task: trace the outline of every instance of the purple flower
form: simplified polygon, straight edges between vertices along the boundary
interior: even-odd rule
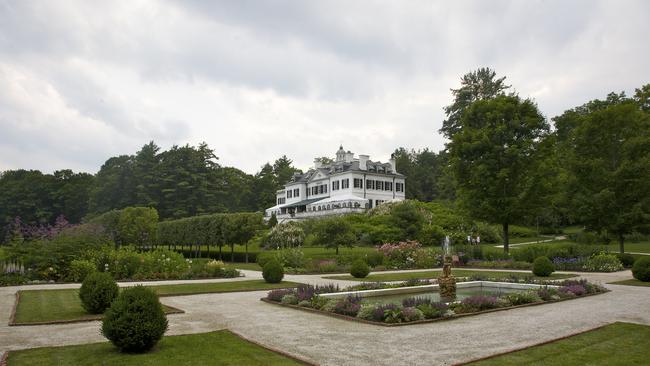
[[[373,320],[378,321],[382,321],[385,319],[385,315],[386,311],[393,311],[399,309],[398,305],[391,303],[387,303],[389,304],[382,304],[377,307],[373,312],[372,316]]]
[[[292,289],[277,289],[270,291],[267,295],[267,299],[272,301],[279,302],[281,301],[282,297],[288,294],[294,294],[294,290]]]
[[[562,287],[558,290],[561,292],[566,293],[571,293],[575,295],[576,296],[581,296],[587,293],[585,287],[579,284],[574,284],[576,285],[571,285]]]
[[[466,298],[461,301],[461,304],[466,307],[478,310],[492,309],[497,307],[497,298],[493,296],[474,295]]]

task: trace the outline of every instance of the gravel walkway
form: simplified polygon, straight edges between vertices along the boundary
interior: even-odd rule
[[[358,323],[276,306],[258,301],[267,291],[198,295],[162,298],[163,303],[186,310],[186,314],[170,315],[170,335],[203,332],[227,328],[266,345],[312,360],[323,365],[446,365],[523,347],[588,329],[615,321],[624,321],[650,325],[650,288],[614,285],[606,285],[613,291],[606,294],[558,303],[517,309],[442,322],[390,328]],[[69,288],[79,285],[40,285],[0,288],[0,351],[46,346],[77,344],[104,341],[99,332],[99,322],[93,322],[44,326],[7,327],[16,289]],[[585,278],[602,283],[631,278],[629,270],[610,274],[582,274]],[[316,284],[335,282],[343,286],[353,282],[326,280],[316,275],[287,275],[286,280]],[[244,271],[246,279],[260,278],[260,272]],[[169,281],[152,284],[184,283],[188,281]],[[215,283],[225,280],[208,280]]]

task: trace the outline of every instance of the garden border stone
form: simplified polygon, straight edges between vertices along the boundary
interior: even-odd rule
[[[8,325],[11,326],[23,326],[46,325],[66,324],[87,322],[101,320],[103,319],[103,314],[92,315],[86,318],[80,319],[59,320],[55,320],[43,322],[16,322],[15,320],[17,307],[20,300],[20,292],[24,290],[20,290],[16,292],[16,298],[12,310]],[[182,314],[186,311],[167,305],[162,305],[169,310],[165,311],[165,315],[178,314]],[[0,366],[4,366],[1,363]]]

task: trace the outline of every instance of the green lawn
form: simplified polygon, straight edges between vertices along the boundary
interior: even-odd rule
[[[234,366],[243,365],[304,365],[302,363],[249,342],[226,330],[207,333],[164,337],[152,351],[144,354],[127,354],[121,353],[111,344],[107,342],[72,346],[37,348],[10,352],[7,365],[12,366],[87,365],[122,366],[160,366],[171,365],[175,366],[188,365],[230,365]]]
[[[650,241],[643,241],[645,242],[624,243],[625,252],[650,253]],[[606,247],[612,252],[619,253],[619,244],[612,242]]]
[[[15,324],[24,324],[58,321],[74,321],[95,320],[101,318],[101,315],[94,315],[86,313],[82,307],[78,295],[78,289],[61,289],[59,290],[28,290],[20,291],[20,300],[16,309]],[[156,291],[159,296],[175,296],[208,293],[216,293],[246,291],[263,290],[278,288],[295,287],[296,283],[285,281],[278,284],[269,284],[261,280],[225,282],[215,283],[197,283],[177,285],[170,285],[148,286]],[[170,313],[173,309],[167,309]]]
[[[646,287],[650,287],[650,282],[643,282],[636,279],[628,279],[630,280],[625,280],[613,282],[610,282],[610,284],[622,285],[635,286]]]
[[[650,358],[650,349],[647,341],[650,337],[650,326],[617,322],[598,329],[543,345],[537,346],[469,364],[471,365],[482,366],[497,365],[501,366],[516,365],[601,365],[605,366],[616,365],[639,365],[646,364]]]
[[[361,279],[349,275],[341,276],[335,276],[323,277],[329,279],[348,280],[369,282],[370,281],[379,281],[383,282],[390,281],[402,281],[410,279],[414,279],[437,278],[442,274],[442,270],[430,270],[428,271],[389,273],[373,274]],[[474,275],[480,275],[492,278],[507,278],[516,277],[520,278],[549,279],[551,280],[575,277],[575,275],[569,274],[553,274],[549,277],[538,277],[529,272],[490,271],[478,271],[453,269],[451,274],[457,277],[468,277]]]
[[[236,263],[226,262],[226,267],[231,268],[246,270],[249,270],[262,271],[262,268],[256,263]]]
[[[516,237],[518,238],[509,238],[509,244],[515,244],[533,242],[549,240],[554,239],[550,237],[526,237],[522,238]],[[498,243],[494,245],[500,245],[503,243]]]

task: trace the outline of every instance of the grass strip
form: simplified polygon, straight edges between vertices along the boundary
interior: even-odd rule
[[[108,342],[70,346],[37,348],[10,352],[8,358],[8,366],[36,365],[40,366],[71,365],[138,366],[171,365],[175,366],[188,365],[248,365],[252,366],[261,365],[304,365],[309,364],[283,355],[248,341],[227,330],[220,330],[215,332],[164,337],[150,352],[142,354],[127,354],[119,352],[113,345]]]
[[[630,279],[626,280],[622,280],[620,281],[611,282],[608,284],[622,285],[631,286],[646,287],[650,287],[650,282],[645,282],[635,279]]]
[[[647,342],[639,341],[650,339],[650,326],[618,322],[597,329],[547,343],[469,363],[466,365],[483,366],[497,365],[501,366],[516,365],[591,365],[596,366],[601,365],[605,366],[616,365],[637,365],[646,364],[650,356],[650,350],[647,346]]]
[[[102,315],[88,314],[83,308],[78,296],[78,289],[58,289],[56,290],[25,290],[19,292],[19,298],[15,313],[13,325],[21,325],[36,324],[48,322],[59,322],[88,321],[101,319]],[[285,281],[277,284],[269,284],[261,280],[251,280],[249,281],[238,281],[226,282],[147,286],[155,291],[160,296],[175,296],[212,293],[217,293],[251,291],[293,287],[297,286],[297,283]],[[179,310],[166,306],[167,313],[179,312]]]

